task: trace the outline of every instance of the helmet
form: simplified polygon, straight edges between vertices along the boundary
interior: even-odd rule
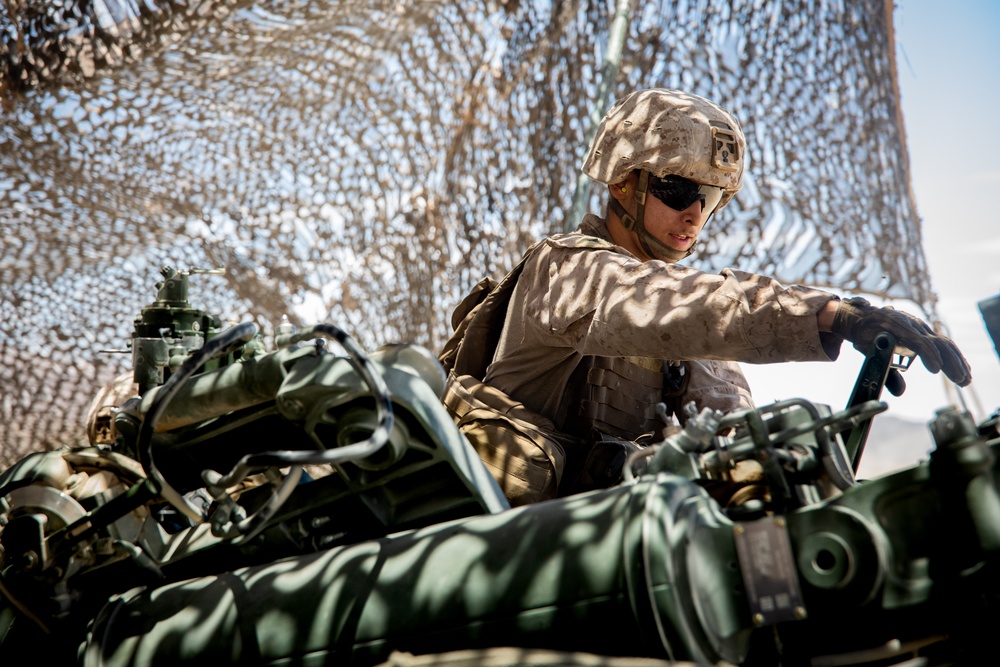
[[[610,185],[623,181],[633,169],[645,171],[658,178],[675,175],[703,184],[724,188],[724,193],[716,212],[725,206],[740,189],[744,168],[745,138],[739,124],[731,114],[714,103],[700,96],[675,90],[649,89],[634,92],[619,100],[604,116],[582,166],[582,172],[596,181]]]

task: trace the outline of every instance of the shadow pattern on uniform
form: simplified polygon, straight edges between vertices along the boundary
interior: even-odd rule
[[[192,280],[192,303],[237,321],[253,319],[268,333],[283,314],[298,323],[335,322],[369,347],[400,339],[437,347],[447,338],[450,309],[481,276],[503,274],[535,239],[564,228],[606,42],[611,3],[527,0],[239,2],[97,0],[59,4],[29,0],[0,6],[0,221],[0,305],[6,322],[0,333],[0,466],[30,450],[84,442],[84,415],[97,387],[129,367],[128,356],[98,352],[123,348],[138,310],[151,299],[160,267],[226,268],[227,275]],[[693,4],[661,0],[634,8],[616,96],[638,87],[679,87],[719,101],[741,118],[751,147],[745,189],[710,226],[693,265],[712,271],[731,265],[801,282],[911,299],[931,312],[934,306],[909,180],[893,57],[891,3],[721,0]],[[605,193],[593,188],[589,208],[600,211]]]

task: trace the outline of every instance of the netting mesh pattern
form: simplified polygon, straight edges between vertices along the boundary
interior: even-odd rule
[[[353,333],[366,348],[401,339],[438,347],[448,334],[450,309],[478,278],[508,269],[533,240],[565,227],[606,42],[613,2],[531,0],[238,2],[96,0],[88,3],[6,3],[0,14],[0,225],[0,396],[0,466],[34,449],[85,442],[84,413],[98,387],[129,367],[129,357],[99,351],[124,348],[134,316],[154,297],[160,267],[226,268],[226,277],[193,276],[191,302],[228,320],[255,320],[266,334],[283,314],[298,323],[333,322]],[[744,191],[711,225],[694,265],[712,271],[731,265],[799,282],[932,302],[898,115],[891,18],[882,0],[663,0],[634,6],[615,97],[638,87],[678,87],[717,100],[740,117],[749,141],[749,168]],[[603,192],[591,190],[590,210],[603,208]]]

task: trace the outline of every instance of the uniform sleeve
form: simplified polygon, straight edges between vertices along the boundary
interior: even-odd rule
[[[538,253],[525,270],[531,285],[524,302],[528,326],[537,327],[536,336],[551,345],[570,347],[581,354],[605,356],[645,356],[675,360],[717,360],[762,363],[835,359],[839,350],[840,338],[819,334],[815,314],[836,295],[819,290],[797,286],[786,287],[771,278],[729,269],[713,275],[684,266],[657,261],[641,262],[632,257],[607,249],[579,249],[551,246]]]
[[[737,363],[725,361],[690,361],[685,364],[686,370],[690,375],[687,388],[682,396],[683,404],[693,400],[699,412],[706,407],[727,413],[739,411],[755,407],[750,388],[742,371]]]

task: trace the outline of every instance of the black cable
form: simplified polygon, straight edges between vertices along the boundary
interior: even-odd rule
[[[379,370],[348,334],[338,327],[330,324],[320,324],[305,328],[299,332],[278,337],[277,344],[281,347],[322,337],[334,340],[349,354],[349,360],[367,385],[375,402],[378,424],[369,437],[362,441],[330,450],[314,451],[274,451],[246,455],[225,475],[212,474],[203,476],[208,484],[210,493],[215,495],[245,479],[252,470],[263,467],[277,467],[311,465],[331,465],[366,458],[378,452],[388,442],[394,420],[389,390]],[[242,520],[236,526],[237,531],[247,539],[255,535],[277,511],[290,494],[294,486],[287,478],[267,503],[253,515]]]
[[[140,456],[140,462],[160,495],[179,511],[192,520],[201,523],[205,518],[202,512],[190,505],[163,477],[155,465],[152,448],[152,442],[155,424],[184,383],[192,375],[209,360],[251,340],[258,330],[253,323],[243,323],[225,330],[210,340],[188,357],[176,372],[162,385],[156,391],[149,408],[144,416],[137,436],[136,449]]]

